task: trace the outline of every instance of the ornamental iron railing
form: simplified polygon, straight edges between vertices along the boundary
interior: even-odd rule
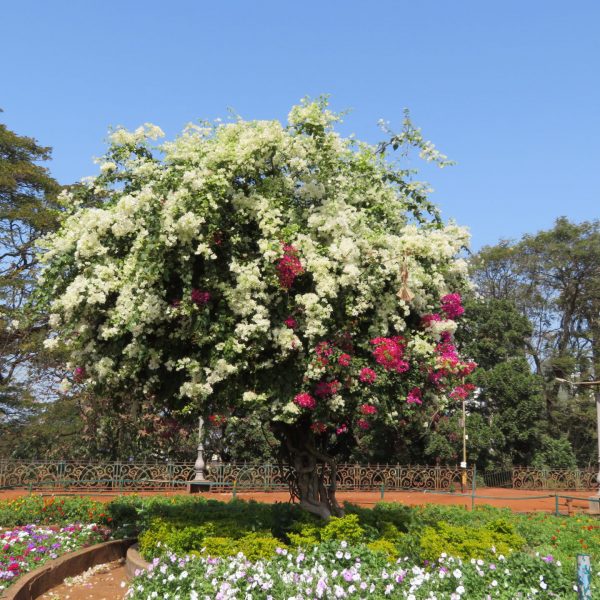
[[[588,490],[597,488],[597,471],[590,469],[579,469],[549,468],[541,469],[530,467],[515,467],[511,469],[485,471],[482,475],[486,487],[500,487],[529,490]]]
[[[107,490],[132,491],[172,490],[184,487],[195,478],[194,462],[127,462],[37,461],[0,460],[0,489],[28,487],[32,489]],[[460,491],[463,468],[449,466],[340,464],[337,469],[336,484],[337,490],[421,490]],[[584,490],[597,488],[596,472],[592,470],[514,468],[477,473],[476,486],[539,490]],[[208,466],[206,477],[214,491],[239,490],[266,491],[289,489],[292,478],[292,468],[275,464],[212,463]],[[474,468],[466,469],[468,489],[472,487]],[[331,486],[330,473],[326,472],[326,484]]]
[[[64,461],[13,461],[1,460],[0,465],[0,488],[29,488],[85,490],[89,489],[132,490],[163,490],[176,489],[186,485],[195,478],[194,463],[88,462]],[[459,467],[435,466],[371,465],[342,464],[337,466],[336,487],[340,490],[379,490],[382,486],[387,490],[418,489],[454,491],[460,487],[463,469]],[[205,475],[213,491],[222,491],[230,489],[268,491],[280,489],[289,489],[293,472],[291,468],[274,464],[227,464],[210,464]],[[472,486],[473,468],[467,468],[467,485]],[[330,473],[326,471],[325,484],[331,486]]]

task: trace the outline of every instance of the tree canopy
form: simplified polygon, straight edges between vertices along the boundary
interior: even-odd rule
[[[154,148],[151,142],[163,133],[151,124],[134,131],[115,130],[99,176],[76,194],[64,192],[61,203],[70,213],[57,233],[47,238],[40,301],[48,304],[53,331],[45,345],[69,352],[73,379],[128,406],[135,416],[144,401],[157,402],[167,410],[201,414],[216,419],[253,414],[270,425],[297,474],[297,492],[304,507],[325,516],[338,510],[332,491],[324,489],[319,463],[335,469],[335,453],[377,425],[395,428],[405,419],[427,425],[440,406],[469,391],[458,384],[476,365],[460,358],[451,339],[463,310],[458,291],[466,286],[466,263],[458,257],[469,235],[454,223],[443,224],[426,197],[426,188],[385,156],[385,149],[342,138],[333,128],[338,118],[322,100],[293,107],[286,127],[276,121],[244,121],[188,127],[179,138]],[[445,165],[444,157],[407,122],[393,144],[416,148],[423,158]]]
[[[34,410],[33,399],[35,395],[34,385],[41,389],[49,381],[44,375],[49,364],[48,357],[44,355],[41,342],[48,335],[43,322],[33,319],[27,302],[36,280],[38,261],[36,255],[38,238],[57,227],[57,209],[55,199],[60,187],[40,162],[50,159],[50,149],[39,145],[33,138],[18,135],[0,122],[0,309],[2,316],[0,327],[0,423],[10,421],[13,425]]]

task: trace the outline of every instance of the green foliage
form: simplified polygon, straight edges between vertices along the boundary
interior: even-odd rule
[[[353,514],[349,514],[341,518],[336,517],[332,517],[327,524],[320,532],[321,540],[326,541],[335,540],[342,541],[346,541],[350,543],[355,543],[361,540],[364,535],[364,530],[359,524],[359,519],[357,515]]]
[[[422,559],[435,560],[444,552],[448,555],[464,559],[478,558],[491,560],[495,553],[491,548],[495,548],[496,553],[506,555],[515,550],[523,548],[525,540],[513,532],[512,526],[506,522],[492,523],[483,528],[476,528],[452,525],[445,522],[440,522],[434,527],[426,527],[423,531],[420,541],[420,551]]]
[[[203,552],[210,556],[232,556],[241,552],[251,560],[257,560],[270,557],[274,554],[276,548],[286,546],[282,542],[266,532],[251,532],[247,523],[236,524],[225,521],[207,522],[202,525],[190,525],[180,521],[169,521],[159,518],[152,520],[149,527],[139,535],[139,541],[140,551],[145,558],[149,560],[168,551],[174,552],[180,555]]]
[[[386,539],[379,539],[381,540],[376,540],[367,544],[367,546],[372,552],[381,554],[385,556],[389,561],[394,562],[400,557],[399,551],[396,545],[390,541]]]
[[[517,242],[503,242],[495,246],[482,249],[473,261],[473,277],[480,293],[488,301],[507,301],[514,304],[531,325],[531,334],[526,336],[525,345],[526,351],[535,368],[535,374],[544,384],[541,389],[544,402],[544,415],[542,433],[553,434],[558,423],[568,439],[581,466],[589,464],[596,435],[594,424],[589,418],[593,402],[593,390],[586,386],[571,386],[560,380],[580,382],[600,379],[600,220],[572,224],[566,217],[560,217],[551,229],[525,236]],[[509,330],[517,320],[506,319]]]
[[[204,539],[215,535],[215,528],[211,522],[201,526],[184,524],[184,522],[170,522],[163,519],[153,519],[149,527],[139,535],[139,541],[140,551],[145,558],[152,559],[156,554],[158,548],[161,553],[167,549],[180,554],[184,554],[194,551],[200,551],[204,545]]]
[[[37,252],[39,237],[57,228],[58,214],[55,202],[60,186],[39,163],[50,159],[51,148],[41,146],[32,138],[18,135],[0,123],[0,317],[0,343],[2,350],[0,357],[0,456],[10,456],[20,440],[10,436],[11,432],[19,429],[43,409],[35,402],[41,391],[46,395],[45,384],[52,382],[54,362],[43,349],[43,341],[47,334],[46,317],[35,314],[27,304],[38,270]]]
[[[241,552],[250,560],[259,560],[269,558],[273,556],[277,548],[284,548],[285,544],[272,536],[255,533],[250,533],[241,538],[237,542],[237,552]]]
[[[532,466],[540,469],[549,468],[562,468],[577,469],[577,460],[570,442],[564,435],[558,438],[554,438],[548,435],[543,435],[541,441],[541,446],[534,456],[532,462]]]

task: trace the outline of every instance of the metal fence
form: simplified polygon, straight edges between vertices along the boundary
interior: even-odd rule
[[[129,490],[170,490],[185,487],[195,476],[194,463],[101,462],[0,460],[0,489],[28,487],[32,488],[84,490],[88,489]],[[377,490],[383,487],[387,490],[428,490],[451,491],[460,489],[463,469],[449,466],[340,464],[337,469],[336,484],[338,490]],[[596,472],[591,470],[513,468],[508,470],[477,472],[476,486],[539,490],[584,490],[596,488]],[[268,491],[288,488],[292,473],[291,468],[274,464],[228,464],[210,464],[206,476],[215,491],[231,489],[234,485],[237,489]],[[471,466],[467,471],[467,486],[471,487],[475,471]],[[326,472],[326,484],[331,483]]]
[[[89,489],[132,490],[168,490],[186,486],[195,476],[194,463],[88,462],[64,461],[11,461],[1,460],[0,465],[0,488],[31,488],[84,490]],[[376,465],[340,464],[337,469],[336,485],[339,490],[378,490],[383,486],[388,490],[415,489],[442,490],[452,491],[460,486],[463,469],[459,467],[434,466]],[[279,489],[288,489],[292,473],[291,468],[274,464],[228,464],[210,464],[205,477],[214,484],[210,487],[215,491],[230,489],[235,485],[236,489],[271,491]],[[469,468],[467,472],[468,486],[472,483],[473,469]],[[330,474],[325,472],[325,483],[330,486]]]
[[[507,470],[490,470],[481,474],[485,485],[489,487],[499,487],[529,490],[586,490],[595,489],[598,485],[596,481],[597,471],[590,469],[539,469],[528,467],[515,467]]]

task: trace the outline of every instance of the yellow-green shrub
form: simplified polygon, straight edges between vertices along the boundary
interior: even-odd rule
[[[387,558],[392,561],[396,561],[400,555],[398,550],[395,545],[390,540],[380,539],[375,541],[371,542],[367,545],[370,550],[376,553],[384,555]]]
[[[453,525],[439,521],[435,527],[426,527],[423,531],[420,541],[421,555],[422,559],[435,560],[444,552],[452,556],[465,559],[476,558],[488,558],[493,555],[492,548],[493,546],[497,554],[508,554],[514,550],[521,549],[526,541],[520,536],[514,533],[511,526],[506,522],[502,524],[489,524],[493,527],[476,528]],[[496,526],[499,530],[494,530]]]
[[[177,553],[185,554],[194,551],[199,551],[203,546],[204,540],[207,536],[214,535],[214,528],[212,524],[208,523],[201,525],[185,525],[160,519],[153,519],[149,528],[139,536],[139,545],[141,554],[146,558],[150,559],[161,553],[161,549],[169,549]]]
[[[242,552],[248,559],[253,561],[272,557],[275,553],[275,549],[286,547],[281,541],[271,536],[267,536],[253,533],[243,537],[237,541],[238,552]]]
[[[322,541],[336,540],[341,541],[346,541],[350,543],[362,541],[365,531],[360,525],[358,515],[354,514],[350,514],[340,518],[332,517],[325,527],[320,530],[320,537]]]
[[[204,551],[207,555],[215,557],[234,556],[237,554],[237,541],[226,537],[209,537],[204,538],[203,545]]]

